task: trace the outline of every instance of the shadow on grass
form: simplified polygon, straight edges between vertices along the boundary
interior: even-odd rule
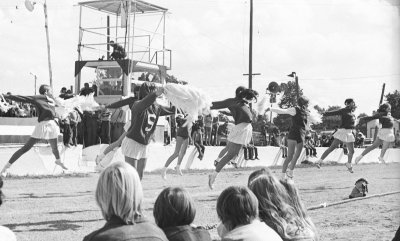
[[[351,186],[341,187],[330,187],[322,186],[318,186],[314,188],[300,188],[299,190],[303,193],[313,193],[322,192],[326,190],[336,190],[351,189]]]
[[[56,198],[76,197],[80,197],[85,196],[92,195],[92,192],[79,192],[75,194],[71,194],[55,193],[47,193],[44,195],[40,195],[40,196],[33,193],[22,193],[18,195],[22,196],[18,198],[24,198],[28,199],[33,198],[37,199]]]
[[[80,210],[76,211],[65,211],[53,212],[49,212],[49,214],[71,214],[76,213],[91,212],[99,212],[99,210]]]
[[[27,232],[37,231],[41,232],[50,231],[62,231],[69,230],[76,231],[78,230],[83,226],[76,223],[80,223],[97,222],[103,220],[103,219],[81,220],[69,220],[61,219],[63,220],[58,220],[39,222],[33,222],[21,223],[9,224],[3,225],[16,232]],[[18,230],[18,228],[24,228],[24,230]],[[37,227],[38,226],[46,226],[42,228]]]

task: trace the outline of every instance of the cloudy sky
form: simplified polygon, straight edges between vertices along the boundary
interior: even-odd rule
[[[270,81],[285,82],[292,79],[286,75],[294,71],[298,74],[300,86],[313,103],[324,107],[335,105],[343,106],[344,99],[352,97],[357,101],[358,113],[364,112],[368,114],[378,107],[382,85],[386,82],[386,93],[400,90],[400,0],[254,0],[253,72],[262,74],[253,78],[253,88],[263,94]],[[166,47],[172,50],[172,70],[168,73],[208,92],[214,100],[218,100],[232,96],[236,87],[240,85],[248,86],[248,78],[242,75],[248,72],[249,0],[151,0],[150,2],[169,9],[170,13],[167,18]],[[0,59],[2,92],[10,91],[16,94],[34,94],[34,81],[30,71],[38,76],[38,84],[48,83],[48,71],[43,9],[39,4],[33,12],[26,11],[23,0],[1,0],[0,5],[0,38],[2,58]],[[77,58],[78,24],[78,8],[73,6],[79,1],[48,0],[49,24],[54,87],[56,93],[63,86],[74,85],[74,62]]]

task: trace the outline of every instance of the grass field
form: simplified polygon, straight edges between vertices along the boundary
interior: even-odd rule
[[[6,196],[6,201],[0,208],[0,224],[8,227],[15,232],[19,241],[60,240],[82,240],[85,235],[103,226],[104,221],[94,199],[94,192],[99,174],[88,175],[45,178],[14,178],[6,179],[3,191]],[[319,231],[320,240],[391,240],[400,224],[400,193],[355,201],[344,204],[308,211]],[[348,173],[344,166],[325,166],[319,170],[315,168],[297,168],[295,172],[296,184],[300,190],[301,197],[307,207],[315,206],[325,202],[329,204],[346,198],[350,193],[357,179],[363,177],[368,180],[369,196],[377,194],[400,191],[400,163],[392,163],[387,165],[367,164],[357,166],[354,174]],[[144,212],[147,217],[152,220],[152,208],[156,197],[162,189],[168,186],[184,186],[194,198],[197,209],[195,224],[209,226],[218,223],[215,208],[218,195],[226,187],[232,185],[246,185],[248,176],[256,168],[246,169],[228,169],[223,170],[216,182],[215,190],[209,190],[207,184],[209,171],[195,171],[187,173],[183,176],[177,176],[171,170],[166,181],[162,180],[158,173],[146,173],[143,182],[145,197]],[[218,239],[216,228],[209,230],[213,238]],[[272,170],[279,174],[279,167]]]

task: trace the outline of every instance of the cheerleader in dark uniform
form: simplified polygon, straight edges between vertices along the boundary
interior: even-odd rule
[[[30,150],[33,146],[36,143],[40,140],[47,140],[50,144],[53,153],[56,159],[55,164],[58,165],[64,169],[67,170],[67,169],[61,161],[59,152],[57,146],[57,139],[60,132],[59,127],[55,121],[56,115],[55,109],[56,101],[53,96],[51,87],[47,85],[41,85],[39,89],[39,95],[31,96],[7,95],[4,96],[5,99],[13,100],[19,102],[29,103],[34,104],[36,108],[38,113],[38,123],[35,128],[31,136],[24,146],[22,147],[13,154],[6,165],[5,165],[0,174],[5,178],[7,171],[14,162],[18,160],[18,158]]]
[[[344,103],[346,107],[338,110],[323,113],[324,116],[334,116],[336,115],[341,116],[341,124],[338,130],[333,135],[334,139],[332,143],[328,149],[323,153],[320,159],[316,163],[316,167],[320,168],[323,161],[332,151],[336,149],[339,144],[341,143],[345,144],[348,150],[348,161],[345,165],[350,173],[353,173],[352,164],[352,159],[354,152],[354,146],[355,138],[353,132],[355,128],[355,117],[354,112],[356,108],[355,103],[353,99],[349,98],[350,99],[346,99]]]
[[[391,114],[391,104],[385,103],[380,106],[376,114],[371,117],[364,117],[359,121],[363,121],[367,122],[371,120],[378,119],[382,127],[379,131],[377,137],[372,145],[368,147],[364,150],[360,156],[356,157],[355,162],[357,165],[365,155],[374,149],[382,145],[381,153],[378,159],[381,163],[385,163],[384,156],[386,152],[389,147],[390,143],[395,141],[394,130],[393,131],[394,120]]]
[[[169,166],[174,159],[178,157],[178,161],[177,165],[175,168],[177,174],[183,176],[180,166],[185,155],[189,144],[189,125],[184,125],[184,123],[188,120],[183,117],[183,115],[179,115],[176,117],[176,121],[178,126],[176,144],[174,153],[169,157],[164,166],[161,173],[164,180],[166,180],[166,175],[168,166]]]
[[[121,150],[125,157],[125,161],[134,166],[137,170],[141,179],[142,179],[147,160],[148,146],[156,128],[159,116],[171,115],[175,113],[175,108],[164,107],[156,103],[156,98],[163,93],[163,87],[157,88],[153,83],[145,82],[140,86],[139,93],[139,100],[134,103],[131,110],[132,117],[131,120],[131,125],[121,145]]]
[[[292,116],[292,124],[289,131],[287,138],[288,147],[287,156],[283,163],[282,170],[282,175],[283,179],[293,182],[293,171],[300,155],[302,151],[305,140],[306,130],[308,123],[309,114],[307,109],[309,101],[306,97],[302,96],[298,98],[298,106],[286,109],[272,108],[268,108],[267,111],[270,110],[278,114],[288,114]],[[290,165],[288,170],[289,163]]]
[[[257,99],[258,92],[249,89],[245,89],[240,92],[235,98],[231,98],[221,101],[216,102],[212,102],[211,109],[219,109],[228,108],[230,111],[235,121],[235,127],[231,131],[228,136],[228,142],[226,147],[222,152],[226,152],[220,160],[217,159],[217,163],[216,168],[214,173],[209,175],[209,185],[210,189],[213,189],[213,185],[217,176],[223,167],[232,159],[237,156],[242,147],[250,143],[252,136],[252,114],[249,105],[250,102]]]

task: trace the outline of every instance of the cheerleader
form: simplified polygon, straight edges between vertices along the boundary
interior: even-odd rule
[[[293,183],[293,179],[294,175],[293,172],[298,159],[302,151],[305,140],[306,128],[308,124],[309,114],[307,109],[309,101],[304,95],[298,98],[298,102],[297,106],[286,109],[272,108],[268,108],[267,111],[269,110],[278,114],[287,114],[292,116],[292,124],[289,130],[287,137],[287,145],[288,147],[287,156],[282,166],[282,178],[289,181]],[[289,163],[290,165],[288,170]]]
[[[341,116],[341,124],[338,130],[333,135],[334,139],[332,143],[328,149],[323,153],[321,157],[316,163],[316,167],[320,168],[323,161],[333,150],[335,150],[340,143],[344,143],[348,150],[348,161],[345,165],[349,172],[353,174],[352,163],[352,159],[354,152],[354,146],[355,138],[353,132],[355,125],[355,117],[354,112],[356,108],[355,103],[353,99],[349,98],[350,99],[346,99],[344,103],[346,107],[335,111],[326,112],[322,115],[327,116],[334,116],[336,115]]]
[[[167,160],[163,168],[161,173],[164,180],[166,180],[166,175],[168,166],[169,166],[174,159],[178,157],[178,161],[177,165],[175,169],[177,173],[178,174],[182,176],[182,172],[180,168],[180,163],[181,165],[184,155],[186,154],[187,148],[189,144],[189,125],[184,125],[184,123],[188,120],[183,117],[183,115],[179,115],[176,117],[176,121],[178,126],[176,143],[174,152]]]
[[[51,87],[47,85],[41,85],[39,88],[39,95],[31,96],[7,95],[4,96],[5,99],[13,100],[19,102],[29,103],[34,104],[38,113],[38,123],[35,128],[31,136],[24,146],[22,147],[13,154],[6,165],[5,165],[0,174],[1,176],[5,177],[10,166],[16,161],[24,154],[32,148],[34,144],[41,140],[47,140],[51,146],[52,152],[56,159],[55,164],[58,165],[64,169],[67,170],[67,169],[60,159],[60,155],[57,146],[57,139],[60,132],[59,127],[55,120],[56,116],[55,108],[56,104],[56,101],[53,96]]]
[[[249,105],[253,100],[257,100],[258,93],[250,89],[246,89],[237,91],[238,95],[234,98],[230,98],[222,101],[212,102],[211,109],[217,109],[228,108],[230,111],[235,121],[235,126],[229,134],[227,146],[222,150],[220,154],[226,152],[221,159],[220,155],[216,161],[217,163],[216,167],[215,172],[209,175],[209,182],[208,182],[210,189],[213,189],[213,185],[217,176],[223,167],[232,159],[237,156],[242,147],[250,143],[252,136],[252,114]]]
[[[395,138],[393,129],[394,121],[393,117],[391,115],[391,104],[385,103],[380,106],[376,114],[371,117],[365,117],[360,119],[363,121],[368,121],[376,119],[379,119],[379,122],[382,126],[378,133],[377,137],[372,145],[368,147],[364,150],[360,156],[356,157],[355,164],[358,164],[365,155],[374,149],[382,145],[380,156],[378,158],[381,163],[385,163],[384,156],[391,142],[394,142]]]
[[[134,103],[131,110],[132,115],[130,128],[122,142],[121,149],[126,161],[137,169],[141,180],[142,179],[147,160],[148,145],[155,131],[159,116],[171,115],[175,113],[175,108],[164,107],[156,103],[156,98],[163,93],[164,88],[162,87],[157,88],[153,83],[149,82],[145,82],[140,86],[139,93],[139,100]]]
[[[100,171],[104,169],[105,168],[107,167],[101,164],[101,162],[108,153],[120,147],[121,147],[122,142],[126,135],[131,125],[131,121],[129,119],[125,124],[123,128],[123,132],[119,138],[114,142],[105,148],[103,152],[96,156],[96,170]],[[130,110],[137,99],[136,97],[130,97],[125,99],[112,103],[107,106],[106,106],[102,108],[114,109],[129,105],[129,109],[127,111],[127,115],[131,117],[131,110]]]

